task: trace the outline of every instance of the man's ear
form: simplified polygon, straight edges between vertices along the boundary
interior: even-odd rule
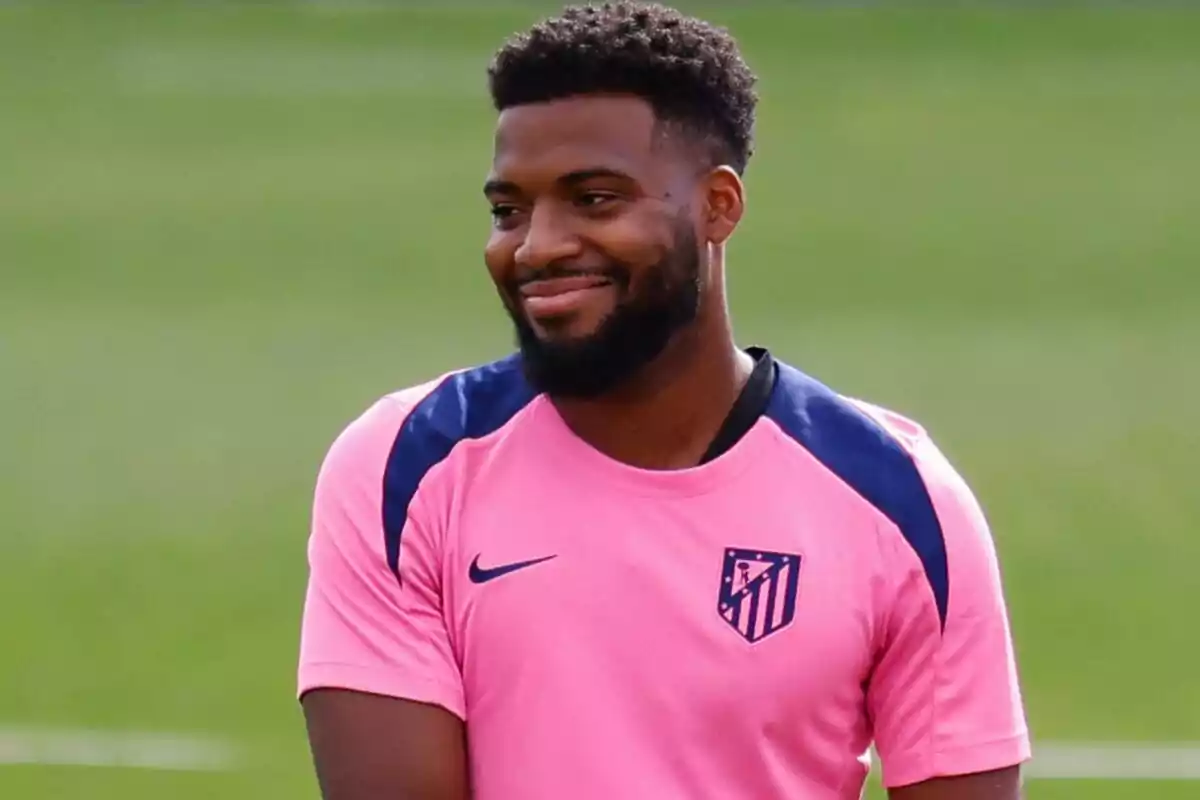
[[[745,210],[745,188],[740,176],[729,166],[720,166],[710,171],[705,184],[705,216],[702,221],[705,238],[709,243],[720,245],[725,243],[733,234],[741,220]]]

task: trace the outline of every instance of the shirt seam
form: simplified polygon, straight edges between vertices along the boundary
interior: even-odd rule
[[[362,665],[350,662],[328,661],[307,661],[303,663],[303,668],[328,667],[342,667],[384,676],[389,676],[390,672],[387,668]],[[399,682],[417,682],[432,685],[438,685],[457,690],[453,682],[435,678],[415,677],[397,677],[393,676],[389,679]]]
[[[444,690],[455,696],[462,696],[462,687],[456,685],[452,682],[434,678],[420,677],[406,677],[393,675],[387,668],[366,666],[349,662],[327,661],[306,661],[301,666],[301,670],[329,667],[345,668],[361,673],[383,678],[389,686],[400,685],[420,685]],[[319,688],[313,685],[312,689]]]
[[[1011,735],[975,741],[968,744],[959,745],[952,747],[933,750],[935,756],[941,756],[954,755],[966,751],[998,745],[1021,741],[1028,736],[1028,731],[1022,731]]]

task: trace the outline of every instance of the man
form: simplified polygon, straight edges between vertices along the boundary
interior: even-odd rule
[[[486,194],[495,221],[484,259],[517,332],[519,354],[386,396],[346,429],[327,454],[316,490],[298,685],[325,800],[839,800],[861,796],[873,743],[894,800],[1012,800],[1020,795],[1018,769],[1030,752],[994,545],[973,494],[920,427],[888,411],[844,398],[761,349],[740,350],[733,339],[725,298],[725,247],[745,212],[742,175],[751,151],[756,82],[728,33],[660,6],[617,3],[569,10],[505,44],[490,68],[490,87],[499,118]]]

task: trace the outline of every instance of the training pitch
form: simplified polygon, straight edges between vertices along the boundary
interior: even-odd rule
[[[500,38],[533,19],[520,9],[413,11],[337,10],[314,4],[249,8],[148,4],[104,9],[98,4],[0,7],[0,598],[4,608],[0,682],[0,797],[110,800],[316,798],[293,684],[310,494],[319,459],[337,431],[383,392],[507,352],[511,336],[480,261],[489,219],[480,191],[492,144],[483,68]],[[734,27],[764,81],[758,151],[748,173],[749,215],[730,252],[733,313],[744,344],[762,344],[840,390],[907,413],[926,425],[979,493],[1001,552],[1031,723],[1046,755],[1028,786],[1031,800],[1196,797],[1200,783],[1147,778],[1199,776],[1198,751],[1162,749],[1200,740],[1196,570],[1200,560],[1200,436],[1194,401],[1200,390],[1200,14],[1181,11],[790,11],[769,3],[715,16]]]

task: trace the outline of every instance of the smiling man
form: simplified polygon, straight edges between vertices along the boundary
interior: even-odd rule
[[[751,153],[756,81],[727,32],[660,6],[618,3],[568,10],[502,46],[489,72],[497,119],[492,167],[484,188],[494,221],[484,260],[517,332],[518,353],[495,363],[460,370],[382,398],[335,441],[318,477],[309,550],[311,571],[303,624],[298,686],[325,800],[847,800],[861,796],[872,743],[894,800],[1014,800],[1030,750],[996,555],[987,524],[970,490],[919,425],[889,411],[844,397],[760,348],[740,348],[732,333],[725,295],[726,246],[746,211],[742,177]]]

